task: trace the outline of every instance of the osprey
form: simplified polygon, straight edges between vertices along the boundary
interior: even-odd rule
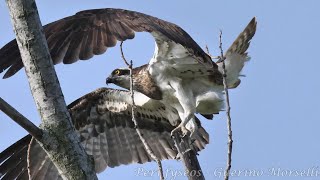
[[[144,163],[152,160],[138,136],[131,118],[131,101],[127,101],[131,96],[129,91],[104,88],[100,88],[80,98],[69,105],[68,108],[74,124],[76,131],[80,138],[81,143],[88,154],[93,156],[95,164],[95,170],[98,174],[108,167],[115,167],[123,164],[138,163]],[[45,152],[35,140],[30,135],[29,134],[0,153],[0,179],[17,179],[28,180],[28,168],[30,169],[31,179],[43,180],[52,179],[62,179],[59,174],[56,168]],[[168,109],[165,105],[158,101],[150,99],[148,103],[143,106],[136,105],[135,116],[138,122],[138,126],[146,139],[152,150],[159,159],[175,159],[178,153],[171,138],[170,133],[175,127],[169,121],[168,117],[180,121],[175,109]],[[202,128],[199,120],[197,120],[200,134],[192,145],[196,152],[202,150],[209,141],[209,134]],[[144,94],[136,93],[137,99],[142,98],[148,98]],[[27,153],[29,153],[29,168],[27,165]]]
[[[149,32],[155,38],[156,46],[154,54],[149,63],[133,70],[134,80],[134,89],[144,94],[153,100],[157,100],[164,104],[173,108],[177,111],[181,121],[173,132],[181,129],[184,134],[189,130],[193,136],[197,129],[195,113],[200,113],[209,118],[223,109],[223,105],[222,62],[215,63],[185,31],[175,24],[144,14],[132,11],[117,9],[93,9],[79,12],[72,16],[67,17],[44,26],[44,31],[53,62],[55,64],[62,62],[66,64],[74,63],[78,60],[86,60],[96,55],[104,53],[108,48],[116,45],[117,41],[123,41],[134,38],[134,32]],[[248,58],[246,51],[256,30],[256,21],[254,17],[251,21],[226,52],[225,59],[227,74],[227,84],[229,88],[238,86],[240,82],[239,74]],[[0,50],[0,72],[8,68],[3,78],[10,77],[23,67],[16,41],[14,39]],[[129,73],[128,69],[117,69],[107,78],[107,83],[112,83],[128,89],[129,87]],[[170,119],[173,125],[179,123],[173,119]]]

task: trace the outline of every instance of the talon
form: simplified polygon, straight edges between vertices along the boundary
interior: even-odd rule
[[[174,133],[181,131],[182,137],[186,136],[189,132],[188,128],[187,130],[186,127],[184,125],[180,124],[180,125],[171,131],[171,136],[174,136]]]
[[[189,134],[189,130],[184,126],[181,126],[182,137],[184,137]]]
[[[175,157],[174,159],[177,160],[181,159],[180,158],[180,154],[178,153]]]
[[[179,131],[181,129],[180,124],[179,126],[172,130],[171,133],[172,138],[173,137],[175,133]]]

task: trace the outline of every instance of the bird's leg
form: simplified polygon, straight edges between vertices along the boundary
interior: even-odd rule
[[[194,112],[192,117],[186,125],[186,129],[190,130],[191,135],[190,133],[191,140],[192,139],[196,139],[196,138],[198,127],[197,123],[196,123],[194,114]]]
[[[173,136],[176,132],[181,131],[182,135],[183,136],[187,135],[189,132],[189,130],[188,130],[183,122],[181,122],[176,128],[171,131],[171,136]]]
[[[195,121],[194,114],[193,117],[187,121],[182,121],[176,128],[171,131],[171,135],[172,135],[176,132],[181,130],[182,136],[184,136],[190,133],[190,138],[192,139],[196,139],[198,126],[197,125]]]
[[[180,133],[178,132],[181,131],[181,132],[184,137],[184,133],[185,135],[188,131],[184,125],[183,127],[183,121],[171,131],[171,135],[172,137]],[[181,106],[176,106],[176,108],[177,108],[180,119],[181,120],[185,119],[184,118],[184,115],[183,110]]]
[[[196,112],[195,105],[195,99],[191,90],[187,88],[184,88],[181,82],[177,81],[174,83],[169,84],[175,89],[175,95],[177,98],[182,108],[183,112],[180,112],[179,114],[181,121],[181,122],[173,131],[172,129],[171,135],[180,130],[182,133],[182,135],[186,135],[189,131],[191,133],[190,136],[193,137],[195,132],[197,128],[195,121],[194,113]]]

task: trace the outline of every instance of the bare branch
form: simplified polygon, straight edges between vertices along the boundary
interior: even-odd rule
[[[203,180],[205,179],[199,163],[197,158],[197,154],[190,146],[192,143],[189,135],[182,136],[179,132],[177,132],[173,134],[173,139],[176,147],[185,167],[185,171],[187,172],[188,179],[191,180]]]
[[[232,147],[233,143],[232,134],[231,121],[230,108],[231,110],[229,98],[228,88],[226,80],[227,74],[226,76],[225,62],[225,58],[223,54],[222,43],[222,32],[220,29],[219,42],[219,47],[221,52],[220,61],[221,63],[222,61],[223,77],[223,82],[225,94],[226,104],[227,125],[228,133],[228,144],[227,163],[225,176],[225,180],[228,180],[231,168],[232,158],[231,160],[232,152]]]
[[[0,97],[0,110],[2,111],[14,121],[27,131],[30,134],[37,139],[41,139],[43,134],[42,130],[40,129],[36,126],[29,120],[20,113],[14,108],[10,105],[4,100]]]
[[[214,56],[210,54],[209,50],[208,45],[205,46],[206,52],[211,58],[212,59],[218,59],[221,57],[219,56]]]
[[[29,180],[31,180],[32,179],[30,167],[30,161],[31,161],[30,157],[31,145],[35,139],[33,138],[35,137],[32,137],[28,145],[27,154],[27,169]]]
[[[136,131],[146,150],[150,157],[155,160],[158,166],[159,171],[161,180],[164,180],[163,170],[161,161],[158,159],[154,153],[141,132],[139,128],[139,125],[135,117],[135,103],[134,99],[133,82],[133,73],[132,75],[133,63],[131,59],[130,64],[127,61],[124,55],[122,47],[123,42],[121,42],[120,47],[122,58],[130,70],[130,90],[132,102],[131,110],[132,114],[132,120],[135,126]]]
[[[130,65],[126,59],[123,52],[123,41],[121,41],[120,46],[121,53],[122,59],[123,59],[125,64],[130,68]],[[131,62],[131,66],[132,68],[132,64]]]
[[[209,51],[208,45],[205,46],[208,56],[209,55],[211,58],[212,56]]]

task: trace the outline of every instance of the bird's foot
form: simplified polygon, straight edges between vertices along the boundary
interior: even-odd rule
[[[198,134],[197,129],[192,129],[190,132],[191,145],[197,138]]]
[[[180,124],[180,125],[171,131],[171,136],[174,136],[174,134],[180,131],[181,131],[181,133],[183,137],[190,133],[190,131],[182,124]]]

